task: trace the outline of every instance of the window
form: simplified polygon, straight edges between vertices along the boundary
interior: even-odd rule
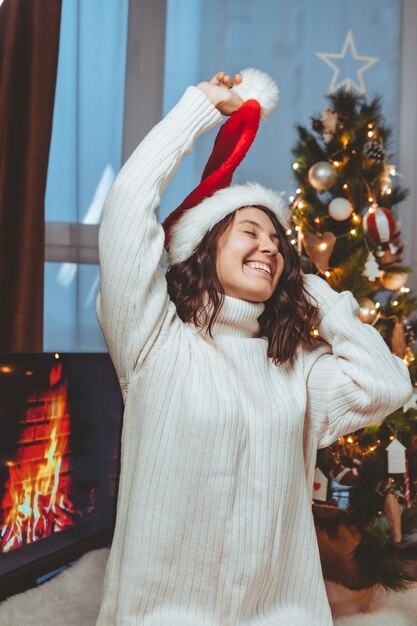
[[[128,0],[104,3],[99,0],[63,0],[57,82],[46,194],[46,249],[44,313],[44,349],[50,351],[105,351],[106,347],[95,315],[95,301],[99,286],[97,238],[101,209],[115,176],[121,165],[128,7]]]

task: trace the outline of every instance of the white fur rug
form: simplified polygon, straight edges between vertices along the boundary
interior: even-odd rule
[[[98,614],[104,574],[109,551],[105,548],[87,553],[70,567],[41,586],[11,597],[0,605],[0,626],[94,626]],[[370,590],[352,591],[338,584],[326,582],[327,591],[335,620],[335,626],[417,626],[417,584],[405,593],[387,593],[379,587]]]

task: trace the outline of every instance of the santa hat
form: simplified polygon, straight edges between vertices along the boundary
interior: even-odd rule
[[[189,194],[179,207],[172,212],[162,224],[165,231],[165,246],[168,256],[169,266],[183,261],[193,254],[204,236],[215,224],[237,209],[246,206],[260,205],[272,210],[284,227],[288,227],[288,211],[281,194],[255,183],[250,183],[243,185],[230,185],[234,172],[245,156],[255,138],[261,119],[270,115],[278,100],[278,89],[276,84],[267,74],[255,69],[246,69],[241,72],[243,82],[232,88],[245,102],[221,127],[214,144],[213,150],[204,170],[200,184]]]

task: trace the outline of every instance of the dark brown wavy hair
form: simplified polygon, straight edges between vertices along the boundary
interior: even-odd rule
[[[272,211],[266,207],[254,205],[269,217],[275,228],[279,238],[280,251],[284,260],[284,267],[277,286],[272,296],[265,303],[265,309],[259,318],[260,330],[259,336],[268,338],[268,356],[272,358],[276,365],[292,359],[299,345],[312,350],[317,344],[317,338],[311,335],[311,327],[316,321],[317,308],[308,301],[305,292],[299,255],[288,239],[286,231]],[[169,296],[176,306],[179,317],[185,322],[191,322],[198,327],[207,329],[210,334],[224,299],[224,291],[216,272],[217,249],[219,238],[232,226],[237,209],[207,232],[193,254],[184,261],[171,266],[166,273]]]

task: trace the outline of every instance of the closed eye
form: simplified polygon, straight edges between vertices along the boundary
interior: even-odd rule
[[[249,231],[244,231],[245,233],[253,236],[255,236],[257,235],[253,232]]]

